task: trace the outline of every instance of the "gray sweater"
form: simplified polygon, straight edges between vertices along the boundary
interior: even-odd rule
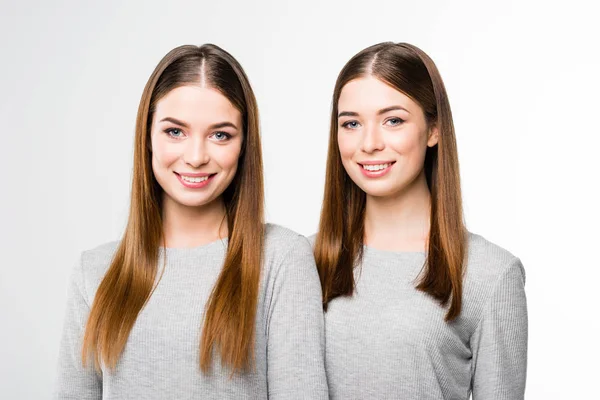
[[[365,247],[363,263],[354,270],[357,282],[355,296],[333,299],[325,316],[326,342],[326,369],[331,399],[468,399],[471,393],[476,400],[523,399],[525,387],[527,351],[527,310],[524,290],[525,274],[520,260],[501,248],[474,234],[470,234],[467,270],[464,282],[463,306],[461,316],[452,323],[444,322],[445,311],[430,297],[415,289],[415,279],[421,270],[425,260],[425,252],[388,252]]]
[[[255,371],[230,377],[230,371],[221,366],[219,357],[215,356],[211,375],[203,375],[199,369],[199,343],[205,305],[223,264],[227,241],[220,241],[189,249],[166,249],[167,262],[165,271],[159,284],[137,319],[119,363],[114,371],[103,368],[100,377],[89,367],[83,369],[80,356],[83,331],[96,290],[108,267],[118,243],[114,242],[83,253],[72,277],[60,350],[57,382],[54,396],[58,399],[283,399],[327,399],[327,386],[324,368],[324,339],[320,284],[310,245],[307,239],[287,229],[269,224],[266,228],[265,254],[256,320]]]

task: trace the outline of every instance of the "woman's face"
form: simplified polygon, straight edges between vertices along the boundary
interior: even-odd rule
[[[202,207],[218,199],[229,185],[236,174],[243,138],[241,113],[217,90],[198,86],[188,85],[174,89],[157,102],[151,125],[152,165],[154,176],[164,191],[165,207],[171,202],[190,207]]]
[[[349,81],[342,89],[338,104],[338,144],[343,166],[350,177],[367,195],[379,197],[393,196],[403,193],[423,171],[426,149],[437,144],[438,136],[437,129],[428,127],[423,110],[416,102],[404,94],[374,77],[368,76]]]

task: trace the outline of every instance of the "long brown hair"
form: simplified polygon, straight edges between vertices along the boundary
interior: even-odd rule
[[[462,284],[466,254],[466,229],[463,221],[459,171],[456,142],[450,106],[442,79],[433,61],[421,49],[409,44],[387,42],[368,47],[350,59],[338,76],[333,95],[330,133],[324,196],[319,228],[315,244],[315,256],[322,284],[325,310],[329,301],[339,296],[351,296],[355,286],[353,269],[362,257],[366,195],[350,178],[343,167],[338,146],[338,102],[342,89],[349,81],[369,75],[373,76],[413,99],[422,107],[428,126],[437,126],[439,133],[438,145],[427,149],[424,166],[425,175],[431,195],[430,226],[426,263],[416,288],[432,296],[443,306],[449,305],[445,318],[447,322],[459,316],[461,310]]]
[[[242,114],[244,136],[236,176],[222,195],[225,206],[229,231],[228,247],[222,270],[206,306],[200,347],[200,368],[206,373],[210,368],[213,348],[219,352],[223,364],[230,367],[233,372],[246,370],[254,364],[255,321],[264,237],[263,214],[263,185],[262,162],[258,115],[256,100],[247,77],[239,63],[228,53],[215,45],[206,44],[200,47],[188,45],[175,48],[160,61],[147,82],[140,101],[136,122],[133,177],[129,218],[125,232],[107,272],[99,286],[86,325],[82,351],[83,364],[91,356],[97,369],[102,362],[110,368],[115,368],[137,317],[152,293],[156,283],[160,245],[164,246],[162,217],[162,190],[152,172],[150,135],[152,118],[157,102],[173,89],[186,85],[197,85],[201,80],[224,95]]]

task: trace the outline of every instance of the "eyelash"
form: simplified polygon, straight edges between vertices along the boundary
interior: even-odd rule
[[[229,133],[221,131],[219,131],[209,135],[212,136],[213,136],[217,134],[221,134],[225,135],[225,138],[220,140],[218,139],[216,140],[220,142],[225,141],[231,139],[232,135],[229,134]]]
[[[165,129],[164,131],[169,137],[177,139],[181,138],[183,136],[183,132],[181,129],[177,128],[167,128],[169,129]],[[173,134],[174,131],[177,131],[181,134],[178,136],[173,135]]]
[[[394,124],[390,126],[397,126],[403,123],[404,121],[403,119],[396,117],[392,117],[385,121],[386,124],[388,122],[394,120],[400,121],[396,124]]]
[[[401,125],[404,121],[403,119],[397,117],[393,117],[388,119],[384,122],[386,124],[391,121],[399,121],[395,124],[389,125],[392,126],[397,126]],[[359,124],[358,121],[352,120],[342,123],[342,127],[348,129],[356,129],[356,127],[351,127],[350,124],[355,124],[353,123]]]
[[[356,127],[350,127],[350,123],[351,124],[355,123],[358,124],[358,122],[354,120],[349,120],[351,121],[344,122],[342,125],[343,128],[348,129],[356,129]]]
[[[175,139],[179,139],[184,136],[182,130],[178,128],[169,128],[164,130],[165,133],[170,137]],[[220,142],[225,141],[231,139],[232,135],[226,132],[218,131],[210,135],[212,137],[216,135],[217,134],[221,134],[226,136],[222,139],[218,139],[216,140]],[[179,135],[174,135],[174,131],[179,133]]]

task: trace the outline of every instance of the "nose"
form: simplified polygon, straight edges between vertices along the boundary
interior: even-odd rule
[[[199,137],[192,137],[186,141],[185,146],[186,146],[183,155],[183,161],[187,164],[194,168],[198,168],[203,165],[209,162],[210,160],[209,154],[206,147],[206,143],[204,142],[203,138]]]
[[[374,153],[372,152],[383,150],[385,146],[384,140],[382,134],[377,126],[366,126],[363,132],[363,139],[361,145],[361,150],[366,153]]]

